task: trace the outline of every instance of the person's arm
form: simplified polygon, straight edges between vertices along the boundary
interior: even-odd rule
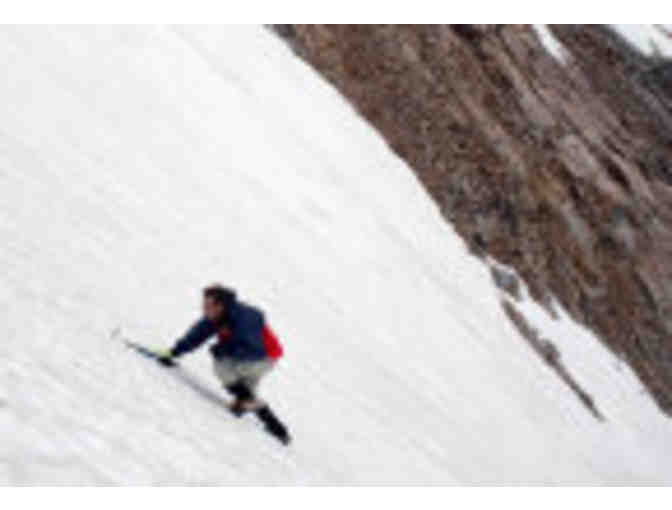
[[[215,334],[217,329],[213,322],[204,317],[195,323],[186,333],[183,337],[179,339],[175,345],[170,351],[171,357],[177,357],[185,353],[195,350],[208,340],[212,336]]]

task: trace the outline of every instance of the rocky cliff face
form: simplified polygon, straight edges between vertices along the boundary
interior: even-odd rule
[[[440,207],[477,256],[487,255],[516,268],[538,300],[546,303],[552,295],[578,320],[594,330],[620,357],[629,362],[665,413],[672,413],[672,73],[668,65],[640,55],[606,28],[597,26],[559,26],[551,28],[566,50],[565,62],[558,61],[545,50],[533,30],[526,25],[364,26],[283,25],[274,27],[300,55],[326,77],[380,131],[394,151],[412,167]]]

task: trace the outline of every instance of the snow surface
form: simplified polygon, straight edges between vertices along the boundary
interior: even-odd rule
[[[588,333],[564,315],[558,322],[529,300],[519,306],[533,324],[558,345],[570,371],[593,397],[608,421],[600,424],[530,348],[504,314],[487,266],[470,256],[412,173],[337,94],[263,27],[4,27],[0,28],[0,264],[0,484],[669,484],[672,480],[672,422],[661,415],[632,373]],[[221,409],[206,349],[184,359],[185,375],[158,367],[124,348],[113,333],[166,347],[197,317],[200,287],[217,280],[236,285],[244,297],[263,306],[286,347],[286,359],[264,384],[263,393],[290,426],[296,441],[287,449],[263,433],[252,417],[237,420]]]
[[[639,51],[647,55],[652,55],[658,51],[661,57],[672,58],[672,24],[614,24],[610,26]],[[533,24],[533,28],[543,46],[555,59],[562,63],[566,63],[570,54],[565,47],[553,34],[546,24]]]
[[[651,55],[658,51],[662,57],[672,58],[672,24],[662,24],[658,25],[648,24],[613,24],[612,27],[629,42],[644,54]]]

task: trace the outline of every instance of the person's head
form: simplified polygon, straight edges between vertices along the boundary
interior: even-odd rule
[[[214,284],[207,287],[203,290],[203,314],[209,319],[215,322],[220,322],[225,318],[228,307],[235,301],[236,295],[234,291],[219,284]]]

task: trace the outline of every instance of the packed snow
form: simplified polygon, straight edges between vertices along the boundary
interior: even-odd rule
[[[646,55],[658,54],[663,57],[672,58],[672,24],[615,24],[611,27],[615,30],[637,49]]]
[[[672,58],[672,24],[612,24],[612,28],[636,49],[647,55],[658,55],[665,58]],[[555,59],[564,64],[569,59],[569,52],[565,47],[554,35],[546,24],[534,24],[532,27],[543,46]]]
[[[487,265],[472,256],[406,165],[330,86],[263,27],[5,27],[0,27],[0,261],[4,269],[0,281],[0,483],[7,485],[455,484],[668,484],[672,482],[672,422],[661,414],[629,369],[561,311],[559,321],[528,299],[515,305],[559,348],[568,367],[595,400],[607,421],[599,423],[525,342],[506,317]],[[264,307],[287,352],[279,367],[262,385],[262,394],[290,426],[295,442],[286,448],[263,432],[252,416],[237,420],[223,409],[206,348],[183,359],[184,372],[162,368],[123,347],[120,337],[167,348],[198,315],[200,288],[214,280],[236,286],[245,299]]]

